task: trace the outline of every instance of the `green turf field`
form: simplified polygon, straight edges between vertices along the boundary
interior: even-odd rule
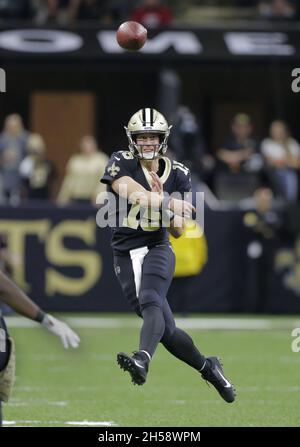
[[[207,355],[220,355],[223,360],[225,372],[236,386],[238,394],[237,401],[233,404],[224,403],[215,390],[208,387],[197,372],[174,358],[160,346],[151,365],[147,383],[141,387],[136,387],[131,384],[128,374],[119,369],[116,363],[116,353],[121,350],[129,352],[137,348],[138,332],[138,318],[113,319],[114,324],[97,324],[97,320],[91,320],[95,324],[81,324],[80,319],[74,320],[73,326],[81,336],[82,344],[77,351],[65,351],[56,338],[34,323],[28,327],[18,327],[8,319],[11,334],[15,339],[17,350],[17,372],[16,383],[11,401],[4,408],[5,426],[77,426],[82,425],[103,426],[174,426],[178,427],[225,426],[299,426],[300,402],[300,354],[291,351],[291,329],[296,322],[288,319],[273,319],[269,322],[275,328],[270,330],[257,330],[187,329],[200,349]],[[197,321],[186,319],[186,324]],[[12,319],[23,323],[25,319]]]

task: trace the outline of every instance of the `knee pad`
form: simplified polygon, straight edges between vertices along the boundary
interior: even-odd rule
[[[9,358],[7,363],[4,369],[0,373],[0,401],[8,402],[14,384],[15,378],[15,350],[13,338],[9,338]]]
[[[163,298],[153,289],[145,289],[140,292],[139,297],[139,301],[141,309],[142,310],[150,306],[155,306],[161,308],[162,308],[162,304]]]

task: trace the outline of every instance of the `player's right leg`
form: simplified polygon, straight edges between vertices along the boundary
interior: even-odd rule
[[[235,390],[233,386],[225,376],[221,363],[217,357],[209,357],[207,358],[199,352],[192,339],[188,334],[179,328],[176,327],[173,315],[167,300],[165,300],[163,309],[165,321],[165,332],[161,340],[161,342],[168,351],[176,357],[201,373],[202,378],[213,385],[225,401],[229,403],[233,402],[235,399]]]
[[[7,402],[8,400],[13,386],[15,374],[15,362],[14,347],[12,339],[9,337],[5,323],[4,319],[0,315],[0,426],[2,426],[2,411],[1,407],[3,402]]]

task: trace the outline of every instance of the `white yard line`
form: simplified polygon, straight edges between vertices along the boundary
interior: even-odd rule
[[[176,322],[178,326],[184,329],[209,330],[261,330],[292,329],[296,327],[300,327],[300,320],[292,319],[279,318],[275,320],[266,318],[234,318],[230,317],[210,318],[197,318],[176,318]],[[141,325],[141,321],[138,317],[134,318],[91,317],[81,316],[63,318],[73,327],[78,328],[107,329],[126,328],[139,328]],[[12,328],[26,328],[39,327],[38,323],[32,321],[22,317],[14,316],[6,316],[8,326]]]
[[[102,427],[119,426],[113,421],[89,421],[85,420],[81,421],[65,421],[67,422],[59,421],[46,421],[26,420],[16,420],[12,421],[3,421],[3,426],[16,426],[20,427],[25,426],[22,424],[26,424],[26,426],[29,424],[33,425],[33,426],[41,424],[45,427],[47,422],[47,426],[52,425],[56,425],[63,426],[67,425],[76,426],[87,426]]]
[[[28,420],[23,420],[5,421],[4,419],[3,424],[3,426],[23,426],[19,424],[31,424],[35,425],[44,423],[42,421]],[[57,421],[49,421],[46,423],[53,423],[57,424],[61,422]]]
[[[79,426],[117,426],[117,424],[113,421],[89,421],[83,420],[85,421],[73,421],[65,422],[64,424],[68,425]]]

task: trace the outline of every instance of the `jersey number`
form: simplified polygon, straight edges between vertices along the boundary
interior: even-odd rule
[[[183,164],[176,161],[173,161],[173,169],[176,170],[174,169],[179,169],[183,172],[184,172],[185,175],[188,175],[189,171],[188,168],[186,168]]]
[[[133,154],[129,151],[124,151],[126,152],[122,152],[122,154],[123,158],[129,160],[134,159],[134,158]]]
[[[133,204],[129,212],[127,217],[123,219],[123,227],[127,227],[133,229],[137,229],[139,225],[145,231],[157,231],[160,227],[160,212],[157,210],[151,210],[150,208],[146,208],[142,207],[138,204]],[[140,212],[141,219],[136,219],[139,212]]]

